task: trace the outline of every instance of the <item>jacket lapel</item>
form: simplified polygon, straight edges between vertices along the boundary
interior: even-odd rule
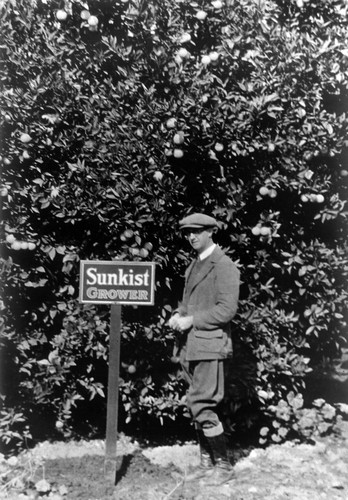
[[[191,294],[194,277],[193,270],[198,260],[197,258],[193,260],[187,269],[185,279],[185,295],[188,296]]]
[[[223,254],[221,248],[217,246],[209,257],[207,257],[203,265],[198,273],[194,273],[194,267],[198,259],[195,259],[191,264],[187,271],[186,292],[185,294],[188,296],[192,293],[195,287],[204,279],[214,266],[215,262],[219,260]]]

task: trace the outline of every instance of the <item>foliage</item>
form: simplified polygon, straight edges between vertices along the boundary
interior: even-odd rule
[[[16,408],[7,408],[4,404],[0,413],[0,421],[1,437],[2,441],[6,446],[10,443],[12,448],[21,447],[23,446],[23,443],[30,441],[31,437],[28,427],[25,423],[25,417],[22,412],[16,412]]]
[[[123,310],[121,396],[124,421],[175,418],[182,414],[184,388],[170,359],[173,339],[165,324],[181,293],[183,271],[191,256],[177,229],[177,221],[190,210],[213,213],[221,224],[218,240],[240,267],[243,280],[239,311],[233,323],[237,340],[253,353],[253,375],[239,399],[230,402],[233,412],[247,400],[263,412],[265,395],[274,392],[276,401],[285,400],[290,391],[303,392],[306,374],[323,360],[337,358],[345,342],[347,290],[346,215],[347,173],[347,36],[345,24],[347,5],[343,0],[300,2],[229,0],[224,2],[151,0],[69,2],[9,0],[1,5],[2,106],[1,123],[2,270],[3,304],[6,322],[1,333],[7,407],[24,414],[34,435],[40,435],[44,413],[49,434],[60,421],[65,432],[74,432],[80,416],[89,413],[84,425],[91,433],[105,404],[109,310],[78,304],[79,260],[84,259],[156,261],[156,307]],[[231,386],[242,382],[236,373]]]
[[[304,402],[301,392],[295,395],[293,391],[290,391],[286,398],[278,401],[277,405],[269,405],[265,413],[270,415],[271,419],[271,427],[264,426],[260,430],[260,437],[259,442],[263,445],[267,443],[279,443],[289,439],[312,439],[320,436],[324,436],[335,430],[339,417],[338,413],[335,407],[327,403],[322,399],[313,400],[313,408],[303,408]]]

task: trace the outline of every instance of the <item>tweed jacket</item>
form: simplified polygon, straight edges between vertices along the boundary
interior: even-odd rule
[[[218,359],[224,359],[232,354],[231,328],[230,322],[236,313],[239,295],[240,273],[236,266],[217,245],[211,255],[202,261],[199,272],[195,272],[195,266],[197,259],[193,260],[187,269],[185,275],[185,284],[182,301],[177,309],[178,314],[193,316],[193,325],[182,342],[180,358],[184,361],[192,361]]]

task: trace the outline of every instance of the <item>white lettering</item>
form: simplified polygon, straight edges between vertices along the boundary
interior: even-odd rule
[[[149,284],[149,271],[147,270],[144,274],[144,286],[148,286]]]
[[[128,286],[128,277],[129,275],[124,273],[122,268],[121,270],[120,268],[119,273],[119,281],[118,286]]]
[[[86,290],[86,294],[88,299],[93,300],[97,299],[102,300],[117,300],[128,301],[126,300],[135,301],[148,301],[148,291],[142,290],[134,290],[110,289],[112,290],[104,289],[99,289],[96,287],[88,287]]]
[[[95,287],[94,287],[87,288],[86,293],[86,294],[89,299],[93,299],[97,298],[98,293],[97,292],[97,288]]]
[[[93,285],[97,283],[97,279],[95,275],[96,271],[96,268],[91,268],[87,269],[87,275],[91,280],[90,282],[87,278],[87,282],[86,280],[87,285]]]
[[[87,274],[86,284],[90,286],[92,285],[111,286],[149,286],[149,282],[150,274],[148,269],[143,273],[134,274],[134,270],[130,268],[129,273],[125,273],[122,268],[118,270],[118,274],[116,273],[98,273],[96,268],[87,268],[86,274]]]
[[[143,284],[143,276],[142,274],[138,274],[136,275],[135,276],[135,286],[142,286]]]
[[[129,294],[129,290],[118,290],[118,295],[121,300],[127,300]]]
[[[110,286],[116,286],[118,285],[117,278],[117,274],[113,273],[115,274],[108,274],[108,283],[106,283]]]
[[[111,289],[108,293],[108,295],[111,300],[115,300],[117,297],[117,290]]]
[[[107,274],[103,273],[99,274],[97,274],[98,278],[98,285],[106,285],[107,283]]]

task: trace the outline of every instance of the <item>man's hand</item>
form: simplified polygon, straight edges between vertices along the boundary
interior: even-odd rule
[[[180,317],[179,313],[176,313],[169,319],[168,323],[169,327],[175,330],[178,330],[178,320]]]
[[[193,324],[193,316],[181,316],[177,313],[170,318],[170,319],[168,323],[169,326],[173,329],[177,331],[183,332],[191,328]]]
[[[191,328],[193,324],[193,316],[182,316],[177,319],[177,323],[178,329],[179,331],[183,332]]]

